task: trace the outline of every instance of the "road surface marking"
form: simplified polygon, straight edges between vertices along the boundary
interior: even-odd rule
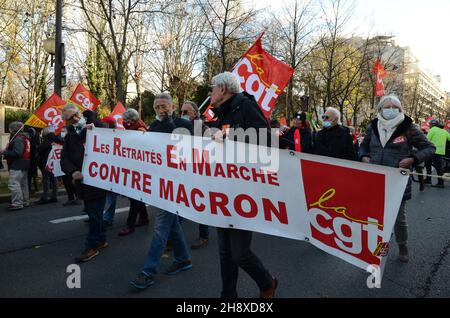
[[[51,223],[56,224],[68,222],[72,221],[76,221],[86,219],[88,218],[88,215],[79,215],[81,216],[77,216],[62,218],[49,221]],[[115,210],[115,213],[122,213],[128,211],[129,211],[129,207],[123,207],[125,208],[120,208]]]

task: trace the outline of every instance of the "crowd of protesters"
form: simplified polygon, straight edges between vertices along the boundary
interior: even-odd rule
[[[307,114],[301,111],[295,114],[292,127],[283,126],[276,120],[268,122],[253,96],[241,91],[237,78],[227,71],[213,77],[210,87],[210,101],[216,120],[208,125],[201,121],[199,109],[194,102],[184,101],[178,117],[175,111],[172,98],[168,93],[156,94],[153,105],[157,118],[147,126],[135,109],[128,109],[122,116],[124,129],[145,132],[171,133],[178,128],[182,128],[194,135],[194,126],[199,124],[203,136],[213,127],[218,129],[224,139],[225,128],[264,129],[276,128],[281,149],[393,167],[418,170],[424,164],[428,170],[424,184],[431,184],[431,166],[435,167],[438,176],[443,176],[443,162],[450,139],[450,133],[441,127],[437,119],[430,122],[431,127],[426,136],[404,112],[403,105],[395,95],[383,96],[379,103],[376,118],[371,121],[363,136],[357,136],[353,128],[342,126],[340,110],[332,107],[327,108],[321,117],[323,129],[317,131],[307,118]],[[76,258],[76,262],[84,262],[96,257],[101,249],[108,246],[104,228],[113,224],[118,194],[84,184],[82,170],[87,130],[93,127],[116,128],[116,121],[111,115],[99,120],[93,111],[81,112],[77,106],[69,103],[61,111],[66,125],[60,136],[56,136],[54,129],[50,126],[43,129],[41,142],[36,129],[25,129],[20,121],[9,124],[10,142],[2,154],[8,162],[11,201],[10,210],[19,210],[30,205],[29,189],[39,167],[42,176],[43,192],[37,204],[57,203],[57,179],[46,168],[47,159],[53,144],[63,145],[61,156],[61,167],[65,175],[62,179],[69,199],[64,205],[77,205],[81,199],[88,217],[89,229],[83,252]],[[159,268],[161,257],[170,245],[174,255],[173,264],[164,272],[170,276],[191,269],[192,265],[190,249],[207,247],[210,229],[207,225],[199,224],[199,236],[188,248],[179,215],[154,207],[154,231],[146,259],[141,269],[130,284],[139,289],[144,289],[154,284]],[[237,287],[239,268],[243,269],[257,284],[262,298],[273,298],[278,285],[278,280],[251,250],[252,232],[244,230],[217,228],[222,288],[221,296],[225,298],[238,298]],[[411,180],[408,181],[394,228],[395,237],[399,248],[399,259],[403,262],[409,261],[406,203],[411,197]],[[145,203],[130,198],[130,207],[126,225],[117,235],[124,236],[134,233],[136,227],[149,225],[149,217]],[[444,188],[444,180],[439,177],[435,187]]]

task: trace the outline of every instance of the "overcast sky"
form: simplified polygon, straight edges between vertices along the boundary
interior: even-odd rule
[[[442,86],[445,90],[450,92],[450,0],[357,0],[355,15],[349,25],[349,30],[357,30],[364,36],[369,30],[371,35],[382,34],[391,34],[396,36],[396,42],[401,46],[409,46],[414,54],[420,61],[421,65],[427,68],[433,75],[442,75]],[[254,0],[257,7],[270,6],[279,6],[281,1],[267,0]]]

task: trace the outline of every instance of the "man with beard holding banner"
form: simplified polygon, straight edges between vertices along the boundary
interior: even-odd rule
[[[218,228],[218,235],[222,282],[221,298],[237,298],[237,284],[239,267],[246,271],[257,284],[260,290],[260,298],[273,298],[278,284],[277,279],[272,276],[264,266],[257,256],[252,252],[250,248],[252,237],[252,232],[244,230],[240,230],[227,228]],[[227,128],[241,128],[245,130],[249,128],[262,129],[268,129],[269,125],[261,109],[252,96],[245,93],[240,93],[240,85],[237,78],[233,74],[228,72],[224,72],[213,77],[210,91],[211,101],[211,105],[217,118],[217,127],[223,131]]]

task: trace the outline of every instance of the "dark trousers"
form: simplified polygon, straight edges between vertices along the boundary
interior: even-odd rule
[[[147,210],[144,202],[138,201],[130,198],[130,208],[127,220],[127,226],[130,228],[134,228],[136,223],[137,217],[139,214],[139,220],[142,221],[148,221],[148,219]]]
[[[438,176],[443,176],[442,159],[442,155],[434,154],[432,158],[426,161],[427,179],[429,181],[431,181],[431,177],[432,164],[435,168]],[[442,178],[439,178],[438,180],[438,184],[442,184],[444,183]]]
[[[222,284],[222,289],[221,298],[237,298],[237,290],[238,272],[240,266],[256,283],[261,291],[269,289],[272,283],[272,277],[258,258],[250,249],[252,237],[252,232],[242,230],[218,228],[218,238],[220,257]]]
[[[75,200],[75,191],[74,186],[71,179],[71,176],[65,175],[62,178],[64,186],[68,196],[68,200],[71,201]]]
[[[199,225],[199,237],[203,239],[208,240],[209,238],[209,229],[208,225],[200,224]]]
[[[56,179],[53,174],[53,173],[48,172],[45,168],[40,170],[42,174],[43,192],[42,197],[43,200],[47,200],[49,196],[49,191],[51,188],[51,197],[52,199],[56,199],[57,195],[57,183]]]
[[[106,241],[105,232],[105,228],[103,224],[103,212],[105,204],[106,196],[100,197],[102,198],[91,200],[84,200],[86,211],[89,217],[89,231],[88,235],[86,239],[86,248],[94,248],[100,243]]]

